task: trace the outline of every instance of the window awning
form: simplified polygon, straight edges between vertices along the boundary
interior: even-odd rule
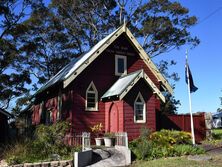
[[[123,76],[119,78],[101,98],[102,101],[106,101],[106,100],[114,98],[118,98],[119,100],[123,99],[123,98],[140,79],[143,78],[148,85],[157,96],[164,102],[165,102],[165,98],[158,88],[156,86],[152,81],[146,74],[143,70],[140,70]]]

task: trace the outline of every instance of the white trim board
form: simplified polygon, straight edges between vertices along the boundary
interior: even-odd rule
[[[91,63],[112,43],[123,33],[125,32],[127,36],[132,43],[138,51],[140,56],[145,63],[155,76],[158,80],[164,86],[165,90],[168,90],[171,94],[173,93],[173,89],[172,88],[168,82],[160,72],[150,58],[145,51],[138,42],[127,27],[121,26],[115,31],[111,34],[110,34],[108,38],[104,40],[104,42],[98,47],[94,51],[91,55],[90,54],[83,63],[79,65],[77,69],[73,71],[66,75],[65,79],[63,83],[64,83],[63,87],[65,88]]]

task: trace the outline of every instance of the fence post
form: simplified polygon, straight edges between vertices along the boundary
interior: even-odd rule
[[[117,132],[119,133],[115,133],[116,141],[116,145],[119,145],[124,146],[128,148],[128,137],[127,132]]]
[[[126,146],[128,149],[128,136],[126,131],[125,133],[125,138]]]
[[[84,132],[82,134],[82,151],[89,150],[91,149],[90,142],[90,133]]]

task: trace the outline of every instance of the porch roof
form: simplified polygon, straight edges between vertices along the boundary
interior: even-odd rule
[[[101,100],[109,99],[112,97],[118,97],[120,100],[123,99],[123,98],[139,80],[141,78],[143,78],[149,86],[158,97],[164,102],[165,102],[165,98],[160,91],[152,81],[146,74],[143,70],[140,70],[136,71],[127,75],[120,77],[101,98]]]

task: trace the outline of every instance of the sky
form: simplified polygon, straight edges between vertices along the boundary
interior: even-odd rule
[[[198,37],[201,41],[199,45],[195,48],[191,50],[185,45],[178,50],[174,50],[168,53],[164,53],[161,57],[154,58],[154,62],[158,62],[162,59],[167,60],[175,60],[178,64],[170,69],[171,72],[177,72],[181,79],[176,83],[176,87],[174,93],[175,98],[181,102],[181,104],[178,109],[178,113],[189,113],[189,106],[187,86],[185,82],[185,55],[186,49],[189,49],[188,52],[189,64],[193,77],[195,85],[199,88],[196,92],[191,94],[192,100],[192,112],[210,112],[214,113],[220,106],[220,102],[219,97],[222,96],[222,77],[221,73],[220,66],[222,66],[222,23],[222,0],[178,0],[183,6],[189,9],[191,15],[195,15],[198,19],[198,24],[190,29],[191,34]],[[46,0],[46,2],[51,2],[48,0]]]
[[[220,101],[219,97],[222,96],[222,0],[179,0],[183,7],[187,7],[190,11],[190,15],[195,15],[198,19],[198,24],[190,29],[191,34],[195,35],[200,39],[200,43],[198,46],[191,50],[186,45],[182,47],[178,50],[174,50],[168,53],[161,56],[160,55],[161,59],[168,60],[174,59],[178,64],[170,69],[170,71],[174,71],[178,73],[180,77],[180,81],[176,82],[176,87],[174,93],[175,98],[181,102],[181,104],[178,109],[178,113],[189,113],[189,102],[187,86],[185,82],[185,53],[188,48],[188,58],[189,64],[195,84],[198,88],[196,92],[191,94],[192,104],[192,112],[210,112],[215,113],[220,106]],[[159,61],[157,57],[154,61]]]

